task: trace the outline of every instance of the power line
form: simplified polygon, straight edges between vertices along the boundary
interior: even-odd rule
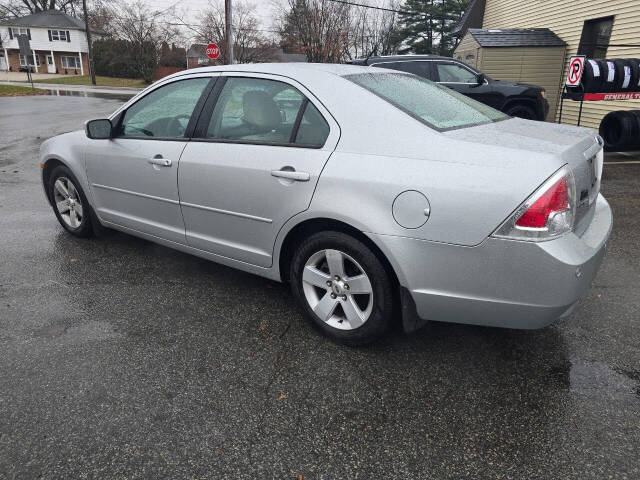
[[[372,9],[402,14],[407,15],[420,15],[420,13],[407,11],[375,6],[346,1],[347,0],[328,0],[332,2],[353,6],[354,6]]]

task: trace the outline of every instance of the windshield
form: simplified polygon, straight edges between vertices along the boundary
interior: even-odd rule
[[[401,73],[376,73],[351,74],[344,77],[349,80],[372,92],[427,125],[439,131],[465,127],[503,120],[510,117],[501,112],[452,90],[417,76]]]

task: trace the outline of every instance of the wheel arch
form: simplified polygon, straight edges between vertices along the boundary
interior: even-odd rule
[[[338,231],[352,236],[362,242],[373,251],[383,264],[395,285],[399,286],[400,282],[396,271],[388,257],[378,244],[363,232],[347,222],[327,217],[316,217],[302,220],[290,228],[285,235],[278,250],[277,267],[278,267],[280,279],[284,282],[289,281],[289,266],[297,245],[306,238],[315,233],[326,231]]]
[[[506,111],[514,107],[519,106],[524,106],[532,109],[535,115],[539,116],[541,113],[538,108],[536,102],[533,98],[527,97],[518,97],[514,98],[507,98],[501,110],[506,113]]]
[[[46,198],[53,207],[53,199],[52,201],[48,187],[52,172],[59,166],[64,166],[68,168],[73,172],[73,169],[65,162],[57,156],[51,156],[41,161],[42,167],[42,179],[43,185],[45,192]]]

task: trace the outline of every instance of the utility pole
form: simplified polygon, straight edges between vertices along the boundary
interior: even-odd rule
[[[233,50],[234,50],[232,22],[232,0],[225,0],[225,27],[227,39],[227,64],[234,64],[234,55]]]
[[[96,80],[94,66],[92,48],[91,34],[90,33],[88,17],[86,0],[83,0],[83,6],[85,25],[88,47],[88,64],[92,83],[95,87],[96,83]]]

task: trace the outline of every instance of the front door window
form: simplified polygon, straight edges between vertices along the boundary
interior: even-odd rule
[[[118,136],[133,138],[183,138],[192,114],[199,99],[210,80],[209,78],[195,78],[186,80],[177,81],[161,87],[153,91],[131,106],[125,113],[119,127]]]

